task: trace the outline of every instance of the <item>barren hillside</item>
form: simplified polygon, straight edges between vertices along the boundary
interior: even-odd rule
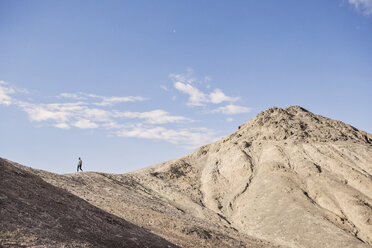
[[[202,147],[189,155],[131,173],[120,175],[100,173],[77,173],[66,175],[58,175],[13,164],[15,168],[42,178],[49,184],[54,185],[59,190],[65,190],[84,200],[84,203],[93,205],[100,211],[113,217],[126,220],[138,226],[143,227],[171,242],[182,247],[361,247],[372,247],[372,136],[342,122],[316,115],[298,106],[292,106],[284,109],[272,108],[260,113],[253,119],[240,126],[236,132],[214,143]],[[18,201],[15,195],[12,201]],[[7,233],[14,233],[11,228]],[[21,230],[19,236],[26,232]]]
[[[0,160],[0,247],[142,247],[176,247],[176,246],[149,232],[114,215],[108,213],[90,204],[84,200],[64,190],[51,185],[44,181],[39,177],[27,171],[22,166],[18,166],[1,158]]]
[[[65,175],[59,175],[44,171],[31,169],[14,163],[13,165],[41,177],[47,182],[57,187],[68,191],[104,211],[112,215],[117,216],[146,229],[164,238],[173,243],[182,247],[279,247],[240,232],[231,226],[212,211],[204,209],[211,219],[202,219],[192,214],[185,212],[185,207],[179,206],[183,203],[176,203],[161,195],[152,189],[143,185],[134,179],[129,175],[119,175],[102,173],[88,172],[77,173]],[[132,247],[130,246],[117,246],[120,247]]]
[[[227,224],[242,233],[280,245],[291,247],[371,247],[372,240],[372,136],[341,122],[313,114],[298,106],[292,106],[285,109],[277,108],[268,109],[243,125],[233,134],[215,143],[202,147],[188,156],[151,167],[131,174],[133,179],[165,198],[184,211],[201,219],[212,219],[211,212],[225,220]]]

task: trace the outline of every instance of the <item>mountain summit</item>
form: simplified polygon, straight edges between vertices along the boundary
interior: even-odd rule
[[[275,107],[274,107],[258,114],[255,118],[241,126],[238,128],[246,131],[240,132],[238,131],[239,134],[246,134],[256,141],[261,139],[266,140],[292,140],[312,142],[349,141],[355,142],[363,142],[372,143],[372,136],[340,121],[333,120],[319,115],[316,115],[299,106],[291,106],[284,109]]]
[[[345,247],[367,248],[372,246],[372,136],[345,123],[314,114],[298,106],[291,106],[283,109],[275,107],[260,113],[253,119],[240,126],[236,132],[213,143],[201,147],[189,155],[127,174],[119,175],[100,173],[84,173],[65,175],[58,175],[43,171],[30,169],[13,163],[15,167],[30,172],[56,187],[67,191],[108,213],[147,229],[176,245],[183,247]]]
[[[240,126],[236,132],[212,144],[204,146],[187,156],[151,167],[131,174],[135,179],[173,202],[185,211],[203,219],[212,219],[211,212],[231,226],[243,233],[255,236],[273,243],[291,247],[366,247],[366,243],[372,244],[372,136],[342,122],[316,115],[298,106],[291,106],[284,109],[274,107],[260,113],[253,119]]]

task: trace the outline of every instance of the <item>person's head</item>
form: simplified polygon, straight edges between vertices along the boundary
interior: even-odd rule
[[[78,159],[81,160],[80,156]]]

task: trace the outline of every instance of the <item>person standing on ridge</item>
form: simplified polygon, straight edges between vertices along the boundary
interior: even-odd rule
[[[79,168],[82,172],[83,171],[82,168],[82,161],[80,157],[78,159],[77,172],[79,172]]]

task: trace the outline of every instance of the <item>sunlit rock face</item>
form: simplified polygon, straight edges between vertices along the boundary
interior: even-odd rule
[[[236,132],[214,143],[202,147],[188,156],[151,167],[131,174],[138,181],[147,187],[151,188],[186,212],[202,219],[212,220],[211,214],[219,217],[221,221],[243,233],[279,245],[291,247],[368,247],[372,242],[372,136],[342,122],[316,115],[298,106],[291,106],[284,109],[274,107],[260,113],[253,119],[240,126]]]

